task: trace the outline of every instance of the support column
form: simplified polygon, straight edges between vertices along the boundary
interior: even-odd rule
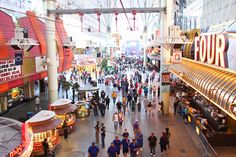
[[[143,66],[146,66],[147,64],[147,55],[146,51],[147,47],[147,32],[144,32],[143,35],[143,51],[144,49],[143,55],[144,59],[143,57]]]
[[[51,13],[52,14],[47,14],[45,23],[46,27],[46,32],[47,52],[48,66],[47,64],[48,78],[48,89],[49,99],[49,103],[51,103],[55,102],[58,98],[58,87],[57,72],[56,55],[56,51],[55,32],[55,14]],[[56,9],[55,4],[55,0],[46,0],[45,3],[47,6],[44,8],[51,10],[52,10]]]
[[[163,110],[165,115],[168,115],[169,113],[170,95],[170,85],[162,85],[162,73],[165,72],[169,72],[170,60],[171,58],[170,53],[170,49],[165,49],[162,45],[161,52],[161,60],[160,79],[160,83],[161,81],[160,88],[160,101],[163,101]],[[174,24],[173,7],[173,0],[167,0],[169,1],[163,0],[161,2],[161,6],[167,8],[166,11],[166,13],[162,12],[161,15],[161,34],[162,38],[168,36],[168,27]]]

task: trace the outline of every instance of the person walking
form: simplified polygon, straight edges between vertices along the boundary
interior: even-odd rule
[[[157,89],[155,85],[152,87],[153,97],[157,96],[156,95],[156,93]]]
[[[138,108],[138,112],[141,112],[141,104],[140,100],[137,104]]]
[[[125,116],[125,114],[127,109],[127,105],[126,104],[122,104],[123,106],[123,112]]]
[[[106,130],[106,126],[105,128],[104,123],[102,123],[101,126],[101,136],[102,148],[106,147],[105,146],[105,142]]]
[[[101,106],[101,116],[104,117],[105,117],[106,106],[105,106],[104,102],[102,102],[100,108]]]
[[[99,139],[100,125],[98,120],[97,123],[95,127],[95,133],[96,143],[98,144],[99,143]]]
[[[119,157],[120,153],[120,151],[122,144],[121,140],[118,138],[118,137],[117,135],[113,141],[114,144],[117,151],[117,157]]]
[[[159,141],[161,152],[166,151],[167,150],[166,145],[167,145],[167,141],[166,136],[164,131],[163,134],[160,138],[160,141]]]
[[[117,111],[113,114],[113,118],[112,119],[114,123],[114,128],[116,131],[118,126],[119,120],[119,116],[117,112]]]
[[[127,99],[124,95],[122,98],[122,102],[123,104],[127,104]]]
[[[101,96],[102,100],[104,100],[106,95],[105,91],[103,89],[101,92]]]
[[[155,137],[154,133],[152,133],[151,136],[148,137],[149,144],[150,150],[150,156],[154,156],[153,157],[155,156],[156,145],[157,141],[156,135]]]
[[[165,128],[166,140],[167,143],[166,143],[168,147],[169,149],[170,147],[170,140],[171,134],[169,130],[169,128]]]
[[[145,87],[143,88],[145,97],[147,98],[148,92],[148,87],[147,86],[143,86]]]
[[[120,128],[121,127],[123,123],[124,118],[123,117],[123,113],[121,112],[118,113],[119,123]]]
[[[93,104],[94,115],[96,116],[100,115],[98,113],[98,106],[97,102],[94,101]]]
[[[105,100],[107,109],[109,110],[110,99],[108,95],[107,96]]]
[[[64,135],[64,139],[67,139],[68,135],[68,130],[66,120],[63,122],[63,126],[62,124]]]
[[[115,104],[117,98],[117,94],[114,90],[112,93],[113,104]]]
[[[44,153],[44,157],[47,157],[48,156],[49,146],[47,139],[48,138],[45,138],[42,144],[43,145]]]
[[[148,113],[149,117],[150,117],[152,109],[152,105],[151,101],[150,101],[147,106]]]
[[[123,104],[122,104],[119,100],[116,104],[118,112],[122,111],[121,110],[121,108]]]
[[[139,155],[142,150],[143,144],[143,135],[141,131],[141,129],[139,129],[135,136],[138,148],[138,153]]]
[[[127,155],[129,151],[130,139],[129,141],[128,136],[124,137],[122,141],[122,144],[123,148],[122,146],[123,156],[126,157],[127,157]]]
[[[136,139],[132,139],[132,141],[129,146],[130,150],[130,157],[137,157],[138,146],[135,140]]]
[[[179,99],[177,97],[174,102],[174,114],[178,113],[177,112],[177,109],[179,101]]]
[[[122,135],[124,138],[129,137],[129,132],[128,134],[127,129],[125,129]]]
[[[138,120],[136,120],[133,125],[133,130],[135,135],[138,131],[139,129],[139,124]]]
[[[93,144],[88,148],[88,157],[98,157],[99,149],[95,144],[95,142],[91,143]]]
[[[127,106],[131,105],[132,96],[130,92],[127,94]]]
[[[112,142],[110,146],[107,151],[108,157],[117,157],[117,150],[113,142]]]
[[[134,93],[133,91],[134,95],[133,93],[134,97],[133,95],[135,103],[137,103],[138,94],[137,93],[136,88]]]
[[[35,101],[35,110],[38,111],[40,110],[40,100],[38,96],[36,96]]]

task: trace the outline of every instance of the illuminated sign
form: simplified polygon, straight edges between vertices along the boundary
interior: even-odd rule
[[[18,145],[15,149],[8,153],[8,157],[30,157],[31,155],[31,153],[33,149],[33,133],[31,129],[29,128],[28,124],[24,123],[22,125],[22,140],[21,144]]]
[[[10,152],[8,156],[11,157],[16,157],[22,154],[23,151],[25,147],[25,143],[23,141],[21,144],[17,146],[14,150]]]
[[[162,85],[169,85],[170,83],[170,72],[163,72],[162,75]]]
[[[21,67],[20,65],[15,65],[15,59],[11,59],[7,60],[1,60],[0,63],[0,82],[3,82],[18,78],[20,78],[22,76]]]
[[[84,60],[79,60],[78,63],[78,65],[82,66],[87,65],[95,64],[97,62],[95,60],[83,59]]]
[[[195,48],[195,55],[194,59],[201,62],[210,64],[222,67],[223,68],[228,68],[227,52],[228,48],[228,38],[226,34],[211,34],[207,35],[203,35],[199,37],[195,37],[195,44],[194,42]]]

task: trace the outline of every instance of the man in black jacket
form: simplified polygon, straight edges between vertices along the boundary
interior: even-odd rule
[[[154,133],[152,133],[151,136],[148,137],[149,144],[150,150],[150,154],[151,156],[155,156],[155,152],[157,140],[156,135],[155,137]]]

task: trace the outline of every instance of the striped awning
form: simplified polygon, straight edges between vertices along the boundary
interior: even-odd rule
[[[181,79],[192,87],[214,104],[224,111],[226,113],[236,120],[236,106],[234,105],[236,102],[236,72],[221,68],[194,61],[189,59],[182,58],[182,62],[179,64],[174,64],[170,66],[171,71],[175,74]]]

